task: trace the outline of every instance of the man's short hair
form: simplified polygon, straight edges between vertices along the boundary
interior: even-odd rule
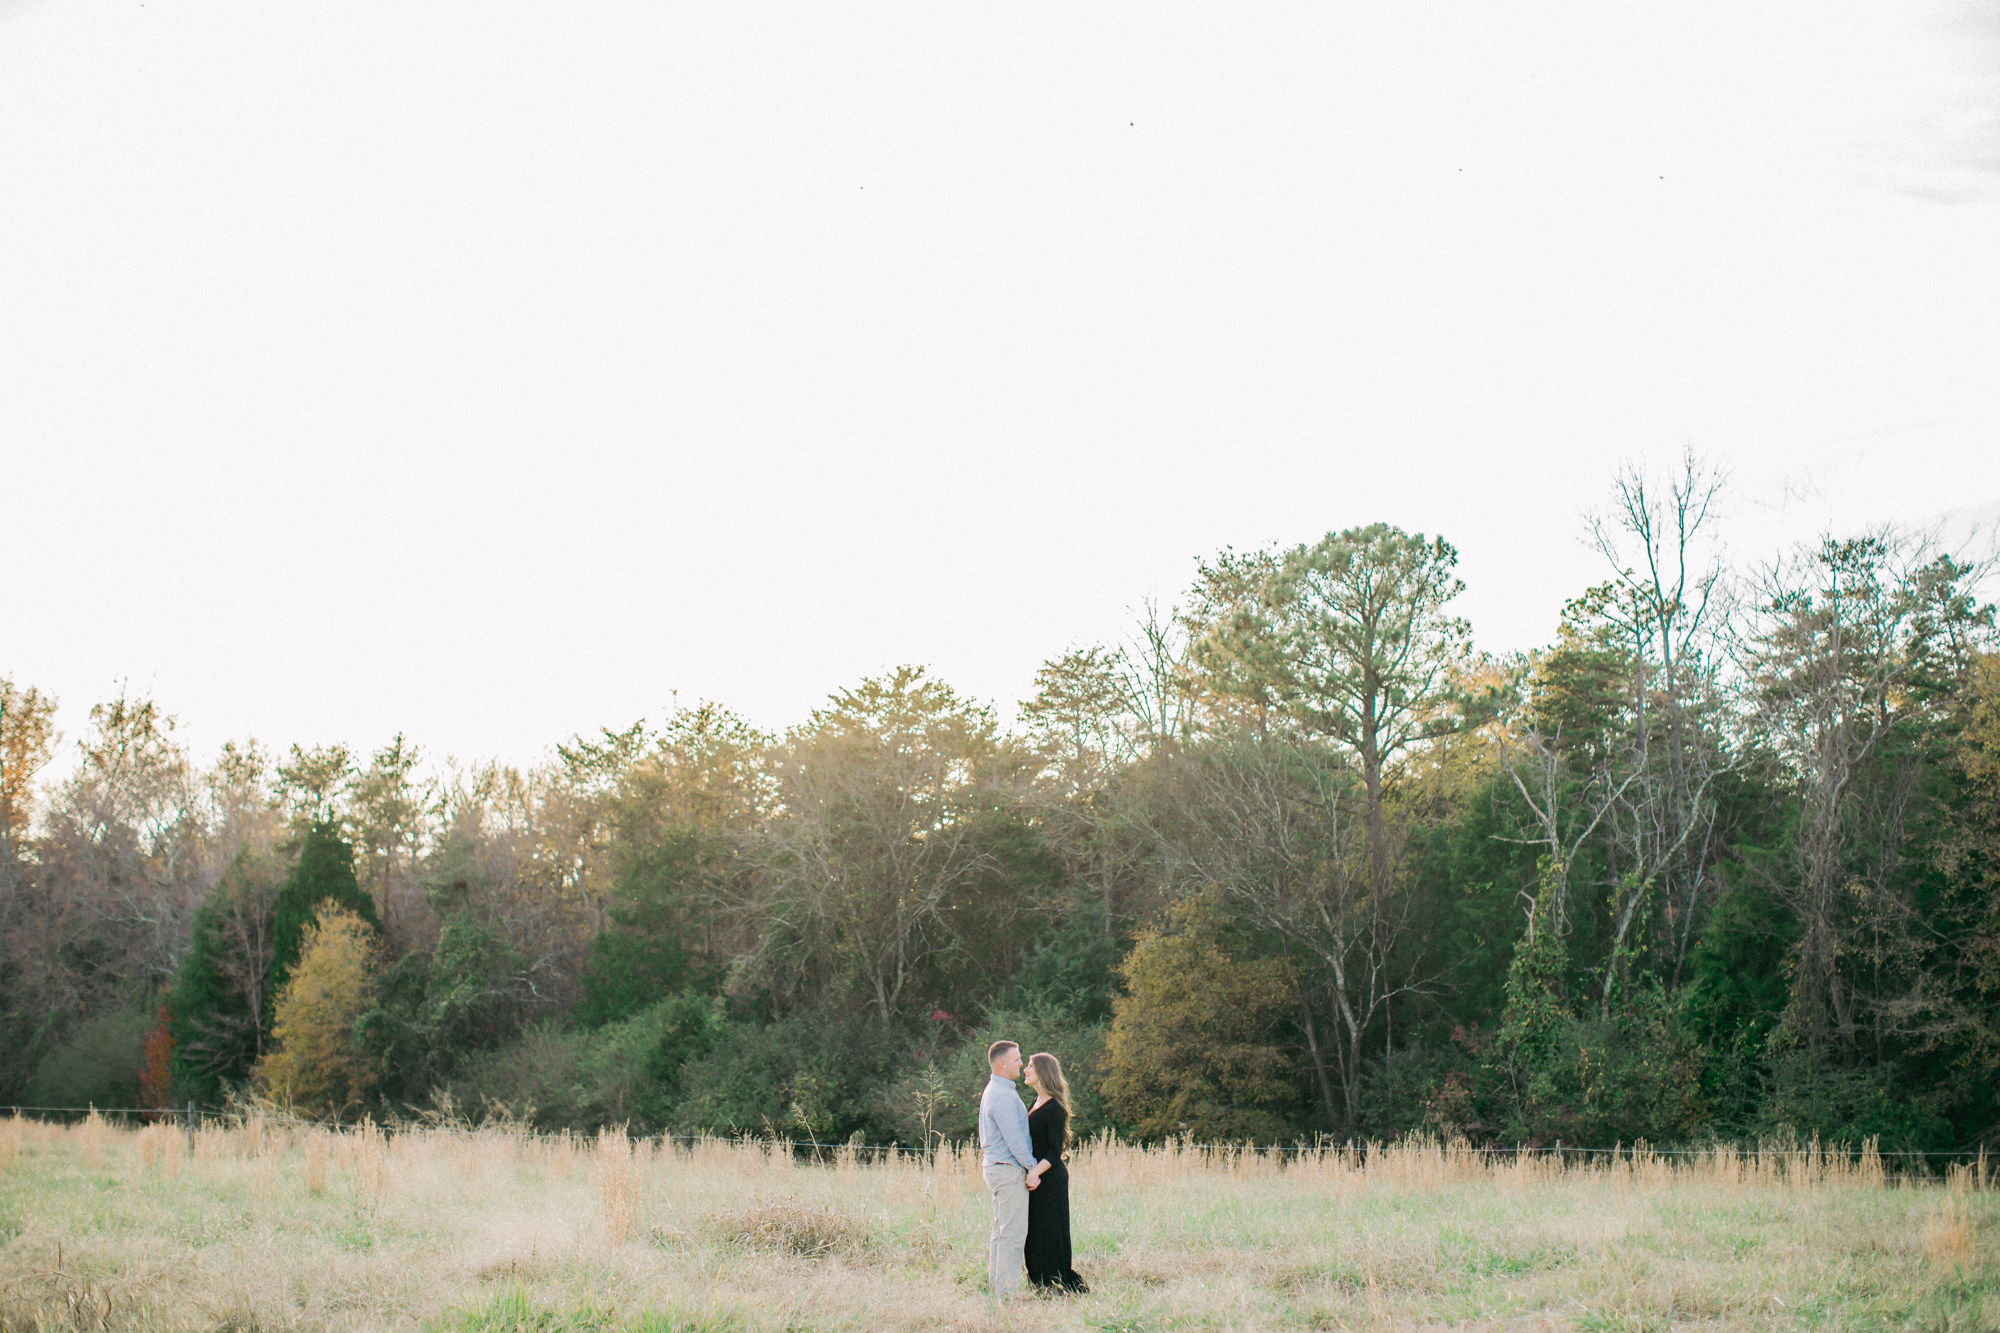
[[[1001,1040],[993,1043],[989,1046],[988,1055],[989,1065],[999,1060],[1007,1050],[1019,1050],[1018,1043],[1011,1041]]]

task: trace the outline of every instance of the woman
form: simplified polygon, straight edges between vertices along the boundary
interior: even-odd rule
[[[1028,1233],[1025,1245],[1025,1260],[1029,1281],[1046,1293],[1087,1292],[1087,1286],[1073,1269],[1068,1196],[1068,1174],[1063,1158],[1068,1142],[1068,1088],[1058,1060],[1048,1053],[1036,1053],[1029,1060],[1023,1077],[1038,1095],[1029,1112],[1031,1148],[1037,1162],[1031,1174]]]

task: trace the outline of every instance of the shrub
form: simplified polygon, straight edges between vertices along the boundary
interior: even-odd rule
[[[1878,1136],[1882,1150],[1917,1151],[1952,1147],[1952,1126],[1898,1086],[1894,1068],[1872,1065],[1842,1067],[1816,1059],[1803,1049],[1775,1052],[1765,1070],[1764,1095],[1755,1128],[1767,1136],[1805,1140],[1816,1135],[1822,1143],[1859,1145],[1866,1138]]]
[[[469,1057],[448,1083],[451,1099],[467,1105],[484,1104],[514,1108],[541,1127],[591,1129],[623,1124],[656,1131],[671,1120],[687,1063],[707,1053],[724,1026],[715,1000],[683,994],[658,1001],[626,1019],[591,1030],[567,1029],[552,1021],[533,1024],[507,1045]]]
[[[976,1138],[978,1104],[990,1074],[985,1052],[994,1040],[1018,1041],[1025,1056],[1043,1050],[1058,1056],[1071,1091],[1070,1128],[1077,1137],[1092,1134],[1106,1126],[1100,1089],[1106,1024],[1079,1020],[1067,1006],[991,1011],[978,1027],[954,1035],[953,1041],[937,1050],[916,1049],[911,1058],[915,1066],[887,1087],[881,1112],[900,1143],[919,1144],[924,1134],[922,1119],[926,1096],[938,1096],[929,1129],[961,1143]],[[1032,1102],[1032,1090],[1022,1083],[1021,1095]]]
[[[434,950],[407,954],[381,975],[375,1004],[361,1019],[358,1030],[385,1098],[411,1099],[451,1076],[459,1063],[473,1053],[499,1047],[517,1035],[531,1007],[519,981],[527,962],[496,933],[461,911],[445,915]]]
[[[1358,1130],[1362,1136],[1384,1141],[1394,1140],[1420,1128],[1449,1133],[1456,1127],[1435,1123],[1443,1117],[1433,1114],[1434,1099],[1454,1073],[1462,1073],[1463,1061],[1451,1052],[1414,1044],[1369,1061],[1360,1083],[1357,1100]]]
[[[857,1133],[873,1143],[896,1137],[899,1127],[885,1114],[886,1094],[907,1071],[913,1043],[905,1030],[872,1019],[807,1014],[769,1025],[730,1024],[716,1033],[710,1051],[682,1066],[680,1095],[669,1120],[681,1132],[777,1134],[824,1143],[845,1140]]]
[[[145,1062],[145,1039],[154,1022],[149,1012],[118,1010],[101,1013],[80,1023],[69,1038],[40,1059],[22,1094],[25,1104],[58,1107],[132,1107],[140,1104],[140,1088]]]
[[[1562,1017],[1548,1024],[1534,1045],[1518,1048],[1514,1057],[1511,1105],[1502,1113],[1503,1137],[1517,1142],[1609,1145],[1643,1139],[1656,1143],[1676,1141],[1692,1135],[1706,1119],[1701,1096],[1702,1056],[1671,998],[1657,986],[1645,986],[1629,997],[1625,1010],[1607,1020]]]
[[[747,1249],[762,1250],[820,1259],[836,1253],[856,1253],[866,1245],[867,1231],[863,1219],[825,1204],[809,1203],[794,1195],[775,1200],[754,1200],[743,1209],[709,1215],[703,1219],[708,1229],[719,1237]]]

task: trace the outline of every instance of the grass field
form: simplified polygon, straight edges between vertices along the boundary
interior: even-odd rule
[[[758,1145],[708,1142],[687,1148],[451,1130],[341,1133],[262,1122],[201,1129],[190,1154],[184,1132],[163,1125],[134,1131],[92,1121],[69,1127],[0,1119],[0,1329],[462,1330],[1149,1329],[2000,1329],[2000,1267],[1993,1242],[2000,1195],[1977,1167],[1941,1186],[1886,1180],[1876,1160],[1777,1155],[1515,1164],[1421,1144],[1375,1153],[1363,1167],[1339,1151],[1277,1158],[1089,1144],[1071,1160],[1078,1267],[1094,1286],[1089,1296],[994,1305],[983,1295],[986,1202],[968,1154],[873,1165],[848,1155],[816,1167]]]

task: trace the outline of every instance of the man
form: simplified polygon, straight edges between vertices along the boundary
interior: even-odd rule
[[[1037,1163],[1032,1153],[1027,1110],[1015,1086],[1024,1065],[1018,1044],[1002,1040],[989,1046],[990,1079],[981,1097],[978,1124],[984,1177],[994,1200],[994,1219],[989,1248],[989,1285],[993,1296],[1005,1299],[1024,1288],[1024,1248],[1028,1225],[1028,1193],[1039,1181],[1029,1175]]]

